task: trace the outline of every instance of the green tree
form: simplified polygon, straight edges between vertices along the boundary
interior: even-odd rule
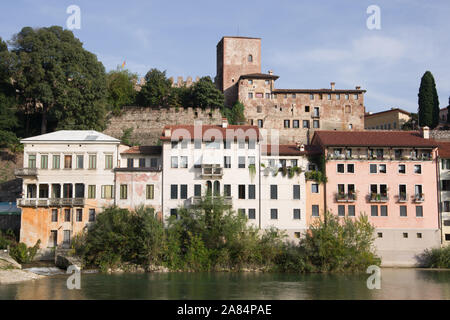
[[[247,121],[246,120],[244,113],[244,106],[241,102],[237,101],[233,106],[231,109],[225,106],[222,109],[222,115],[226,117],[229,123],[234,125],[239,124],[243,124]]]
[[[191,102],[193,107],[199,107],[203,109],[208,108],[222,108],[224,105],[224,96],[222,92],[218,90],[213,82],[209,76],[207,76],[199,79],[191,88]]]
[[[137,80],[137,74],[132,73],[127,70],[122,70],[118,69],[109,72],[106,76],[108,96],[107,99],[108,103],[108,107],[116,114],[120,113],[121,108],[125,106],[134,104],[136,99],[136,91],[134,87]]]
[[[92,129],[103,130],[105,123],[106,81],[104,68],[95,55],[84,49],[82,43],[76,38],[70,30],[65,30],[57,25],[46,28],[37,28],[25,27],[18,34],[14,35],[11,41],[14,64],[13,68],[14,88],[19,96],[24,109],[32,113],[39,113],[41,117],[41,133],[47,133],[48,120],[55,120],[57,128],[66,129]]]
[[[422,77],[418,96],[418,109],[419,125],[423,127],[423,126],[427,126],[431,128],[435,128],[439,122],[439,102],[434,77],[430,71],[426,71]]]
[[[172,84],[170,80],[166,77],[166,71],[161,71],[153,67],[145,76],[145,82],[137,96],[137,103],[142,106],[151,107],[162,107],[168,105],[168,97],[170,93]]]

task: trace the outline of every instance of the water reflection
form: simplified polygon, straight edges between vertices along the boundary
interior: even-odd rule
[[[389,269],[383,268],[382,274],[381,290],[369,290],[366,286],[367,274],[316,274],[298,275],[294,274],[212,273],[124,274],[115,275],[93,274],[83,274],[81,281],[81,290],[68,290],[66,286],[67,275],[60,275],[36,281],[12,285],[4,285],[0,287],[0,299],[184,299],[315,299],[450,299],[450,271],[442,271],[407,269]]]

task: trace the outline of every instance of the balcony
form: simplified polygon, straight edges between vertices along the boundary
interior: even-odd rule
[[[310,116],[313,118],[317,118],[315,119],[320,118],[320,114],[318,113],[314,113]]]
[[[401,194],[397,195],[398,202],[400,203],[404,203],[408,202],[408,195],[405,193],[399,193]]]
[[[193,206],[197,205],[201,203],[201,201],[205,200],[206,196],[193,196],[189,198],[188,204],[189,206]],[[231,206],[232,204],[232,197],[230,196],[226,196],[222,197],[223,200],[225,205],[227,205]],[[221,198],[219,197],[213,196],[213,198]]]
[[[69,207],[81,207],[85,205],[85,198],[58,198],[36,199],[22,198],[17,200],[17,205],[20,207],[60,207],[64,206]]]
[[[370,194],[369,195],[369,202],[373,202],[378,203],[388,202],[389,201],[389,197],[387,193],[382,194],[378,193],[372,193]]]
[[[15,169],[14,172],[15,176],[20,177],[36,177],[37,175],[37,168],[17,168],[19,169]]]
[[[202,170],[201,175],[202,178],[221,178],[223,175],[223,168],[219,166],[215,165],[203,165],[201,169]]]
[[[424,202],[425,198],[424,199],[424,194],[422,193],[416,193],[414,196],[413,200],[415,201],[413,202],[420,203]]]
[[[355,202],[357,198],[355,193],[347,193],[349,194],[341,193],[337,193],[336,196],[336,202]]]

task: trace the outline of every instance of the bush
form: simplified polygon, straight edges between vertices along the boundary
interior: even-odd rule
[[[450,245],[440,248],[426,249],[418,258],[422,267],[431,268],[450,268]]]
[[[19,263],[22,264],[31,262],[34,258],[35,257],[40,246],[40,241],[39,239],[33,247],[28,247],[23,243],[19,243],[12,246],[9,253],[11,257]]]
[[[7,249],[9,245],[10,246],[16,243],[16,237],[14,233],[10,228],[5,234],[1,231],[0,232],[0,249]]]

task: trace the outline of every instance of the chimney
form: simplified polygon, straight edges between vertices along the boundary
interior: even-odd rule
[[[334,91],[335,89],[335,82],[331,82],[331,90]]]
[[[269,75],[273,75],[273,70],[269,70],[268,73]]]
[[[362,88],[360,86],[356,86],[355,88],[356,90],[360,90]]]
[[[222,120],[222,128],[227,128],[228,124],[228,121],[226,117],[223,117]]]
[[[301,144],[299,150],[300,148],[300,151],[304,152],[305,151],[305,147],[304,144]]]
[[[429,139],[430,137],[430,130],[428,126],[425,126],[421,128],[422,137],[425,139]]]
[[[166,128],[164,131],[164,136],[167,137],[171,137],[171,129],[170,128]]]

